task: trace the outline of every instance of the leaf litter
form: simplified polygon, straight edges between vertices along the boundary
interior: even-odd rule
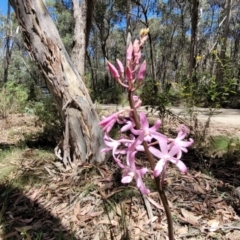
[[[167,223],[164,211],[152,182],[151,176],[148,176],[147,182],[152,190],[148,197],[140,195],[134,184],[122,185],[119,171],[109,157],[104,164],[86,164],[79,167],[79,171],[69,168],[65,168],[52,154],[40,156],[38,149],[23,149],[21,155],[14,159],[14,165],[18,159],[18,170],[11,174],[11,179],[5,179],[0,186],[0,233],[3,239],[91,239],[95,240],[112,239],[167,239]],[[237,210],[233,208],[233,201],[239,202],[238,194],[234,194],[234,183],[240,181],[240,177],[235,174],[233,179],[234,172],[223,172],[223,166],[219,170],[223,178],[215,178],[191,167],[186,175],[182,175],[174,168],[170,167],[165,184],[166,192],[172,212],[176,239],[238,239],[240,232],[240,220]],[[33,178],[27,181],[22,188],[13,186],[14,180],[24,179]],[[184,156],[193,162],[194,156]],[[140,157],[139,162],[146,161]],[[227,177],[228,181],[222,181]]]

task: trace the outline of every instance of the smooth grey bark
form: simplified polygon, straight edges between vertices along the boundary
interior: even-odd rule
[[[94,0],[82,0],[80,4],[78,0],[72,0],[73,6],[73,12],[75,23],[74,30],[73,43],[73,47],[72,51],[71,58],[78,72],[81,76],[82,77],[84,76],[85,62],[86,50],[88,43],[89,35],[92,22],[92,18],[94,5]]]
[[[55,150],[56,155],[66,164],[76,161],[80,161],[80,163],[96,161],[101,162],[105,157],[99,152],[103,144],[102,133],[98,124],[99,119],[89,95],[81,77],[72,63],[65,49],[58,32],[42,0],[9,0],[15,11],[17,19],[21,29],[25,46],[31,57],[37,64],[40,72],[45,79],[46,83],[56,102],[58,108],[65,123],[64,140],[59,144]]]

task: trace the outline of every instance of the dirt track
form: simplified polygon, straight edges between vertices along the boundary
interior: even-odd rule
[[[214,110],[211,114],[210,109],[206,108],[195,108],[194,111],[196,113],[198,120],[204,124],[207,120],[210,115],[211,115],[210,124],[210,130],[211,134],[215,135],[220,134],[226,134],[230,136],[236,136],[240,137],[240,109],[220,109]],[[181,107],[173,107],[169,109],[175,114],[182,117],[187,117],[189,114],[187,110],[185,108]],[[117,109],[119,110],[123,109],[122,106],[112,105],[100,105],[101,110],[113,110],[113,111]],[[139,109],[142,111],[146,111],[144,106]],[[126,108],[128,107],[123,107]]]

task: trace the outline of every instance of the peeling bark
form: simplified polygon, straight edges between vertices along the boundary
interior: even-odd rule
[[[102,133],[98,125],[98,117],[83,81],[71,61],[66,51],[55,26],[42,0],[9,0],[15,11],[17,19],[22,31],[24,43],[32,59],[37,63],[39,70],[45,79],[47,85],[57,104],[58,108],[65,123],[65,127],[64,140],[59,144],[55,150],[56,155],[66,164],[74,160],[80,161],[81,163],[93,161],[102,161],[104,156],[100,154],[100,150],[103,145]]]

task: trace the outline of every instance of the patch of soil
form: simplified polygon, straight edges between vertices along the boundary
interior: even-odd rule
[[[19,142],[24,141],[27,134],[33,134],[38,132],[41,128],[36,126],[35,123],[36,118],[34,115],[24,114],[11,114],[5,119],[0,119],[0,144],[3,145],[5,144],[10,145],[17,145]]]

